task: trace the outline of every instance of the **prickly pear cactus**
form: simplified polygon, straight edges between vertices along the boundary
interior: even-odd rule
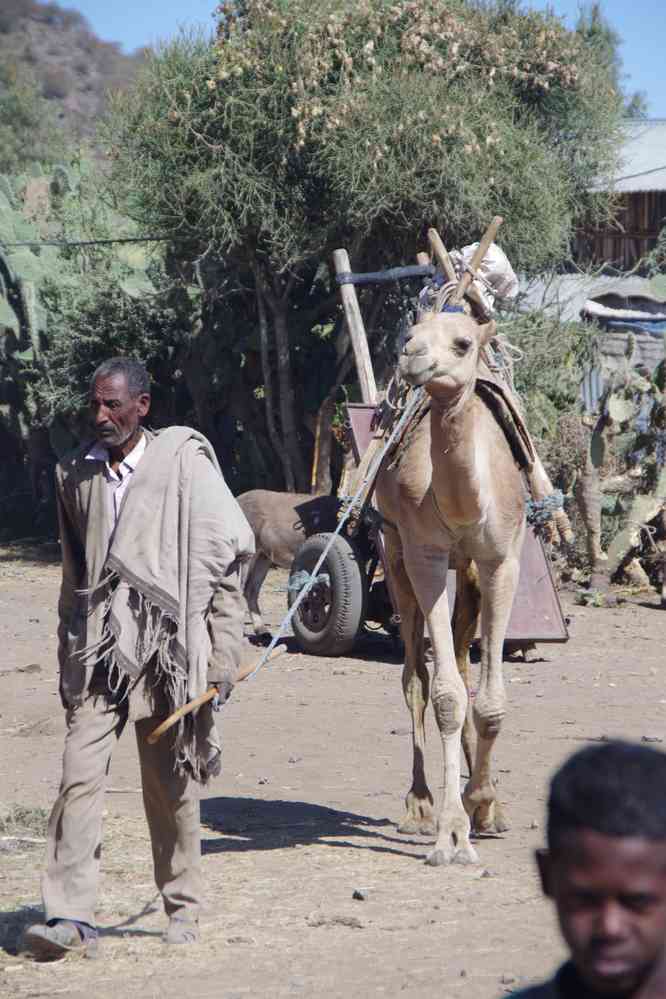
[[[62,165],[59,164],[53,167],[51,175],[51,193],[57,196],[63,196],[74,191],[78,183],[72,172]]]
[[[64,427],[51,439],[52,412],[39,401],[35,388],[48,370],[49,328],[45,305],[60,296],[85,296],[91,286],[90,273],[94,268],[111,290],[121,288],[129,300],[154,295],[154,288],[146,276],[148,258],[142,245],[123,247],[105,257],[102,269],[94,250],[77,252],[43,243],[48,236],[82,232],[112,236],[117,218],[106,218],[92,191],[89,198],[77,172],[58,165],[47,177],[39,170],[17,177],[0,176],[0,529],[17,514],[25,513],[24,526],[30,529],[53,498],[43,494],[52,488],[55,439],[61,440],[68,428]],[[32,508],[25,498],[32,493]]]
[[[46,313],[39,301],[39,289],[48,276],[59,279],[67,274],[67,264],[59,259],[56,248],[13,245],[44,239],[42,220],[27,217],[22,197],[32,178],[13,179],[0,175],[0,523],[7,523],[26,514],[34,519],[35,508],[44,504],[38,493],[50,476],[37,474],[34,461],[36,433],[32,428],[33,418],[26,391],[26,366],[38,364],[47,328]],[[31,495],[33,499],[33,506],[25,500]]]

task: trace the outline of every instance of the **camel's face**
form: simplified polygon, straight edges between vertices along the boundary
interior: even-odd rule
[[[466,315],[457,313],[443,313],[426,318],[414,325],[407,334],[405,346],[400,361],[400,370],[407,381],[416,386],[426,385],[432,394],[455,395],[475,379],[479,350],[495,333],[494,321],[482,326]]]

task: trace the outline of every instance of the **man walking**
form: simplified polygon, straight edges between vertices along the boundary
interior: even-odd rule
[[[239,583],[239,566],[255,549],[251,529],[226,485],[210,443],[200,434],[184,426],[153,433],[140,426],[150,407],[150,380],[144,366],[130,358],[118,357],[102,363],[92,377],[90,403],[96,441],[80,448],[57,466],[56,483],[63,566],[58,629],[60,692],[67,716],[62,783],[48,826],[46,870],[42,882],[45,922],[27,928],[22,947],[38,959],[53,959],[73,950],[94,953],[97,941],[95,920],[104,788],[113,749],[128,721],[134,722],[140,760],[144,803],[151,838],[155,877],[169,921],[164,942],[177,945],[197,940],[201,888],[198,784],[220,771],[220,750],[210,705],[181,720],[163,739],[151,747],[146,738],[161,719],[214,684],[224,701],[232,689],[240,661],[244,608]]]

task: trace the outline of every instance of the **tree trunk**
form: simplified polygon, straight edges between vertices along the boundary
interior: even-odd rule
[[[281,427],[284,444],[283,448],[291,464],[296,491],[307,492],[310,484],[307,475],[298,437],[298,424],[296,419],[294,395],[285,299],[271,301],[277,351],[277,369],[279,392],[279,403]],[[289,491],[294,491],[294,487],[288,486]]]
[[[257,282],[256,293],[259,324],[261,361],[264,384],[264,396],[267,428],[272,447],[280,458],[284,475],[286,489],[291,492],[295,491],[295,482],[291,458],[279,436],[275,420],[273,385],[272,375],[270,365],[268,334],[268,324],[264,297],[259,282]]]
[[[281,456],[285,471],[286,486],[288,491],[307,492],[310,484],[300,447],[298,435],[298,422],[296,418],[287,317],[287,312],[291,290],[295,279],[292,275],[284,285],[281,277],[273,274],[272,285],[268,282],[260,264],[254,260],[253,269],[256,284],[264,302],[269,306],[273,320],[277,357],[277,376],[281,437]]]

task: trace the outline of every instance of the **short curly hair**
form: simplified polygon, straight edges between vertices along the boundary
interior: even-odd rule
[[[618,740],[583,748],[567,760],[552,778],[548,804],[547,838],[550,850],[556,850],[566,833],[572,830],[587,828],[611,837],[639,836],[654,840],[666,839],[666,754],[651,747]]]

